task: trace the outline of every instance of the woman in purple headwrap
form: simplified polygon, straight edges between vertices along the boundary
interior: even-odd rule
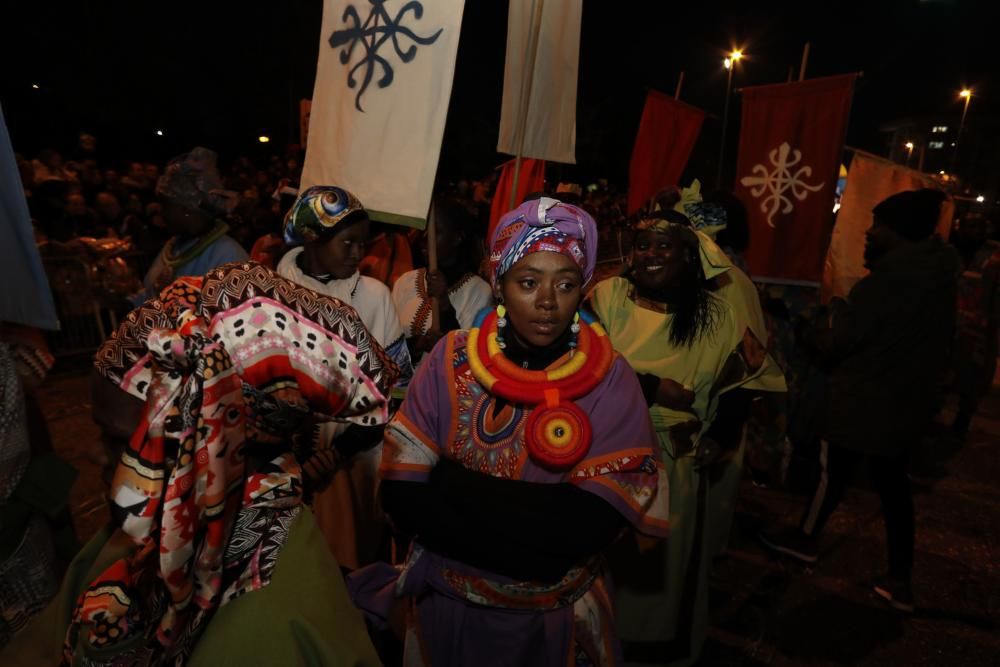
[[[405,665],[614,665],[620,663],[602,551],[629,528],[654,539],[666,535],[666,482],[654,449],[655,440],[635,374],[612,349],[601,325],[578,310],[584,287],[594,272],[597,234],[593,219],[579,208],[544,198],[526,202],[502,218],[491,238],[491,276],[498,307],[482,311],[471,329],[452,332],[440,341],[419,368],[401,408],[388,427],[380,472],[382,505],[401,532],[414,536],[410,552],[403,566],[374,565],[348,577],[352,598],[380,628],[405,611]]]

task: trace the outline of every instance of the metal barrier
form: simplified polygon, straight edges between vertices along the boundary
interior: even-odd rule
[[[141,289],[140,271],[144,258],[127,240],[81,237],[65,242],[45,242],[38,248],[50,285],[62,330],[49,334],[49,344],[53,355],[60,358],[93,353],[118,324],[116,309],[121,312],[130,307],[125,298]]]
[[[114,312],[103,305],[100,291],[94,280],[95,268],[81,257],[68,255],[64,256],[43,256],[42,260],[49,281],[61,327],[59,331],[51,332],[48,337],[51,353],[58,358],[93,353],[105,339],[109,332],[117,328],[117,319]]]

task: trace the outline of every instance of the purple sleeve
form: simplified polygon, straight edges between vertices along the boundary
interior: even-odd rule
[[[452,333],[441,339],[419,367],[407,390],[406,398],[386,429],[380,474],[383,479],[392,480],[425,482],[440,457],[441,445],[447,434],[450,417],[450,404],[447,384],[450,380],[447,365],[451,357],[456,335]]]
[[[578,403],[589,414],[593,431],[593,441],[588,456],[569,473],[568,480],[583,489],[599,496],[616,508],[638,531],[654,537],[666,536],[668,529],[669,494],[666,475],[661,463],[657,440],[639,382],[634,372],[622,356],[616,355],[611,368],[601,385]]]

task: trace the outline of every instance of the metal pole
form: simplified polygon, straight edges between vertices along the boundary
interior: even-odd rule
[[[675,100],[679,100],[685,76],[685,72],[681,70],[679,77],[676,87],[674,96]]]
[[[734,61],[730,59],[727,77],[727,82],[724,111],[722,126],[721,139],[716,179],[716,187],[721,188],[722,184],[728,120],[731,92],[733,72],[735,65]]]
[[[960,123],[956,138],[955,147],[952,157],[951,170],[953,175],[956,171],[957,159],[961,140],[963,134],[965,121],[972,95],[970,94],[966,96]]]

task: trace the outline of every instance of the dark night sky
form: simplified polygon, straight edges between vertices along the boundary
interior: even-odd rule
[[[199,143],[218,148],[224,159],[272,149],[297,133],[297,99],[311,95],[320,35],[321,1],[301,0],[268,3],[202,2],[109,2],[25,3],[6,15],[0,33],[5,64],[0,95],[16,149],[31,154],[43,146],[69,147],[81,128],[96,133],[106,158],[166,158]],[[788,3],[634,2],[584,1],[578,97],[578,166],[564,168],[564,178],[592,178],[604,175],[623,183],[646,87],[673,92],[679,70],[687,71],[683,99],[712,113],[691,163],[691,173],[710,174],[718,139],[725,84],[722,56],[730,46],[743,46],[750,57],[736,75],[736,86],[785,81],[790,65],[797,71],[803,43],[811,41],[809,77],[863,70],[854,101],[847,143],[881,152],[885,144],[878,125],[905,115],[961,114],[957,91],[964,84],[976,87],[969,122],[997,112],[994,24],[987,2],[949,0]],[[442,157],[443,173],[477,176],[503,159],[495,153],[503,73],[507,3],[499,0],[468,0]],[[255,143],[262,130],[274,137],[269,149]],[[158,126],[167,132],[162,139],[153,134]],[[735,141],[737,117],[730,129]]]

